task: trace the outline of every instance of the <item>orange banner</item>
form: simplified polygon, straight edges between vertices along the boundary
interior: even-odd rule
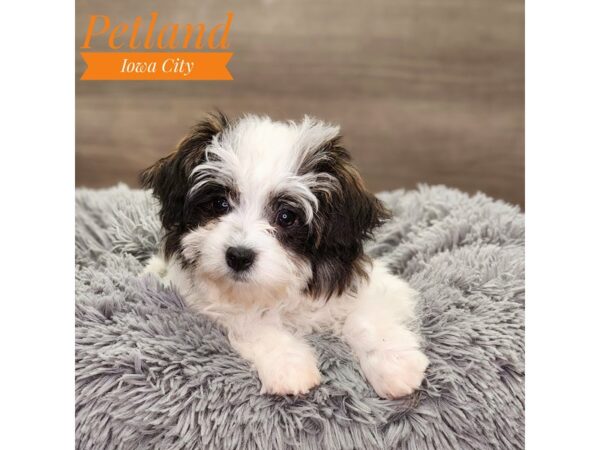
[[[87,64],[87,68],[80,79],[84,80],[232,80],[233,78],[226,66],[233,54],[229,52],[81,52],[81,56]]]

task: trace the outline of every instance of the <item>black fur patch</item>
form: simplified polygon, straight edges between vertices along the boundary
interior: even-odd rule
[[[325,193],[319,191],[315,192],[319,202],[319,208],[313,220],[312,228],[307,231],[304,253],[311,262],[313,275],[306,289],[307,293],[315,297],[324,296],[328,298],[335,294],[340,295],[352,286],[356,277],[363,278],[367,276],[364,266],[370,262],[364,251],[363,242],[372,236],[372,231],[383,223],[389,217],[389,213],[378,199],[367,190],[357,170],[351,162],[349,152],[341,145],[339,136],[321,146],[315,156],[327,152],[327,158],[314,158],[315,164],[309,159],[300,170],[300,175],[310,172],[331,174],[339,181],[341,189]],[[287,237],[282,242],[295,242]]]
[[[229,188],[215,183],[207,183],[192,197],[188,199],[188,193],[191,187],[190,176],[194,168],[205,160],[205,149],[215,136],[229,126],[229,120],[224,114],[216,112],[197,124],[188,135],[179,144],[176,150],[147,169],[139,176],[143,187],[152,189],[154,195],[160,202],[160,218],[165,231],[164,242],[165,257],[169,257],[180,251],[180,240],[183,235],[197,225],[205,223],[214,218],[214,210],[211,213],[210,202],[219,195],[225,195]]]

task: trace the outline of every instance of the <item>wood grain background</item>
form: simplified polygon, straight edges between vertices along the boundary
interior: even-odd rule
[[[115,2],[78,0],[76,48],[76,185],[100,188],[121,181],[136,186],[138,172],[172,149],[189,127],[207,111],[217,107],[232,116],[245,112],[265,113],[280,119],[297,119],[308,113],[341,125],[346,142],[370,188],[375,191],[414,186],[418,183],[444,184],[472,192],[481,191],[524,207],[524,9],[523,0],[347,0],[317,1],[313,0],[229,1],[180,0],[171,2],[122,0]],[[114,21],[131,21],[140,14],[146,22],[151,11],[159,11],[160,21],[218,23],[229,9],[235,13],[229,40],[234,55],[229,65],[235,81],[187,82],[78,81],[85,66],[78,53],[91,14],[106,14]]]

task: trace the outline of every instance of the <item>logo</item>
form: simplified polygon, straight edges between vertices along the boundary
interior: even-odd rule
[[[205,23],[185,24],[172,23],[160,24],[158,12],[153,12],[146,18],[139,16],[130,23],[125,22],[113,23],[109,17],[104,15],[91,15],[84,40],[80,47],[81,55],[88,66],[80,79],[85,80],[233,80],[232,76],[226,66],[233,54],[229,49],[228,37],[234,13],[228,12],[223,22],[208,27]]]

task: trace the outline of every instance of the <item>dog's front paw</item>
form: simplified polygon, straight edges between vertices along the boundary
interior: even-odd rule
[[[321,375],[317,367],[315,359],[311,353],[297,352],[289,352],[279,355],[275,354],[270,357],[268,362],[262,364],[259,368],[259,376],[262,383],[261,393],[265,393],[281,395],[295,395],[308,393],[310,389],[318,385],[320,382]]]
[[[427,358],[420,350],[416,349],[392,350],[377,350],[369,353],[361,359],[361,366],[367,379],[380,397],[390,399],[396,399],[410,394],[420,386],[423,379],[425,371],[429,363]]]

